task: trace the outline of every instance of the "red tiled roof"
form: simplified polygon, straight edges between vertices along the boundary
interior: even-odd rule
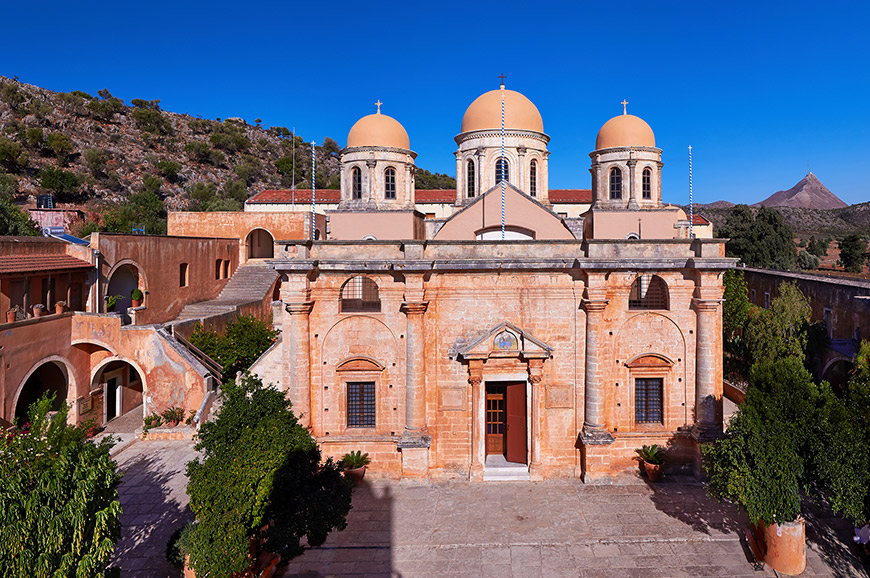
[[[548,194],[549,202],[556,204],[592,204],[592,193],[591,189],[549,189]]]
[[[699,215],[695,214],[694,216],[693,214],[693,220],[692,224],[695,225],[709,225],[710,221]]]
[[[64,254],[23,254],[21,255],[8,255],[0,256],[0,274],[36,272],[81,269],[94,267],[90,263]]]
[[[280,204],[284,203],[288,204],[293,202],[300,203],[311,202],[311,189],[298,189],[294,191],[290,190],[265,190],[247,200],[248,204]],[[336,189],[316,189],[316,201],[326,203],[338,203],[340,200],[340,190]]]
[[[456,200],[456,189],[451,189],[443,190],[417,189],[415,192],[415,203],[454,203]]]

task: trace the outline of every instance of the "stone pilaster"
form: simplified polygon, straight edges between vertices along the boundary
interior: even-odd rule
[[[469,375],[468,380],[471,390],[472,438],[470,479],[477,481],[482,480],[485,460],[485,435],[484,431],[485,419],[484,387],[482,385],[482,368],[483,364],[481,360],[470,360],[468,367]]]
[[[529,193],[526,189],[526,173],[527,171],[525,158],[527,150],[526,147],[521,146],[517,148],[518,158],[518,165],[516,171],[516,177],[517,181],[516,185],[520,190]]]
[[[401,311],[406,314],[407,329],[406,334],[406,415],[404,436],[419,437],[426,431],[425,401],[425,355],[423,321],[423,317],[429,302],[404,302],[401,307]]]
[[[530,479],[534,481],[538,481],[543,479],[541,468],[540,449],[540,433],[543,363],[543,359],[530,359],[528,368],[529,376],[528,378],[531,386],[530,407],[531,435],[530,460],[529,469]]]
[[[696,311],[697,322],[696,339],[696,365],[695,388],[696,392],[694,434],[700,442],[712,441],[722,434],[722,401],[721,396],[722,362],[721,331],[718,323],[721,300],[693,298],[693,305]]]
[[[585,416],[583,428],[580,434],[582,457],[583,479],[585,483],[610,483],[610,450],[608,446],[614,442],[614,438],[606,428],[605,419],[605,394],[603,377],[605,356],[604,329],[604,313],[608,303],[603,274],[591,274],[582,305],[586,313],[585,401]]]
[[[287,338],[287,346],[290,358],[290,383],[288,387],[294,411],[298,417],[300,424],[306,427],[313,425],[310,413],[311,404],[310,399],[311,380],[310,369],[310,336],[309,328],[310,314],[313,308],[313,302],[308,301],[304,302],[285,303],[285,309],[290,316],[290,329]]]
[[[456,161],[457,189],[456,205],[460,205],[468,195],[467,187],[464,180],[460,180],[460,175],[462,175],[462,155],[460,151],[454,153]]]
[[[375,160],[366,160],[366,166],[368,170],[368,187],[367,185],[368,193],[368,202],[372,203],[376,201],[377,194],[375,189],[376,185],[376,179],[375,170],[377,163]]]
[[[627,160],[627,163],[629,176],[628,209],[631,210],[636,210],[639,208],[638,197],[638,191],[636,173],[637,160]]]

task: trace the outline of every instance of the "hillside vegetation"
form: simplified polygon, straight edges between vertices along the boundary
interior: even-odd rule
[[[839,237],[851,234],[867,235],[870,231],[870,202],[866,202],[836,209],[818,209],[787,207],[774,207],[793,230],[796,236],[806,238],[815,235],[821,237]],[[703,205],[695,205],[695,213],[701,215],[711,221],[714,226],[714,230],[718,233],[734,210],[734,207],[711,207]],[[759,207],[750,207],[753,213],[757,213]]]
[[[268,188],[311,188],[311,145],[300,136],[294,137],[286,127],[264,127],[258,118],[251,125],[241,119],[205,119],[162,110],[159,100],[134,99],[128,104],[104,89],[93,95],[80,91],[59,93],[0,76],[0,197],[33,204],[38,194],[53,193],[59,203],[72,203],[103,215],[102,221],[135,220],[141,211],[194,209],[199,210],[239,210],[246,198]],[[339,188],[339,144],[329,137],[315,148],[316,165],[315,184],[318,188]],[[419,188],[449,188],[456,185],[451,177],[420,170],[418,174]],[[107,209],[116,213],[106,216]]]

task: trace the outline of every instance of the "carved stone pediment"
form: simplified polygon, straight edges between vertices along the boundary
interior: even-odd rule
[[[502,357],[530,359],[548,359],[552,353],[552,347],[518,327],[509,322],[504,322],[483,333],[458,339],[451,347],[449,351],[449,357],[459,360],[485,359]]]

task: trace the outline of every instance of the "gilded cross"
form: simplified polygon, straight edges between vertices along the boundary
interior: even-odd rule
[[[628,114],[627,113],[627,108],[628,101],[624,99],[620,104],[622,104],[624,109],[623,112],[624,115]]]
[[[379,100],[375,103],[377,107],[377,114],[379,114],[381,113],[380,108],[383,103]]]

